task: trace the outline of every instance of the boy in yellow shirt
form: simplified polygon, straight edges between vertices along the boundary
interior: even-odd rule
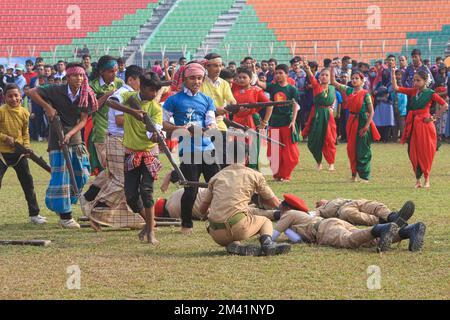
[[[108,101],[109,108],[110,107],[124,112],[124,130],[123,145],[125,149],[124,182],[124,186],[127,203],[135,213],[140,213],[146,222],[146,226],[140,235],[142,241],[145,235],[149,243],[155,245],[159,243],[155,236],[154,227],[154,213],[153,184],[162,166],[161,162],[157,158],[159,151],[155,134],[147,132],[145,125],[142,120],[142,113],[146,113],[154,121],[157,126],[157,130],[162,130],[162,107],[154,100],[158,91],[161,87],[161,82],[158,76],[154,72],[150,72],[140,76],[140,92],[126,92],[122,94],[123,104],[120,104],[116,98],[110,97]],[[129,100],[133,97],[139,104],[142,111],[138,112],[127,107],[132,105]]]
[[[1,187],[1,182],[8,166],[12,166],[16,172],[26,198],[28,205],[29,214],[31,223],[36,224],[46,224],[46,218],[39,215],[40,210],[38,205],[34,188],[33,178],[30,171],[26,157],[16,152],[14,144],[18,142],[26,148],[30,148],[29,123],[29,113],[21,104],[22,100],[19,87],[14,84],[8,84],[5,89],[5,103],[0,108],[0,189]]]

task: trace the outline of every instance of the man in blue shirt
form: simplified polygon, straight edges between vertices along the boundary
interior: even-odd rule
[[[187,139],[190,135],[186,130],[189,126],[194,125],[203,129],[211,129],[216,128],[215,111],[216,109],[212,99],[199,91],[201,85],[205,79],[206,71],[199,63],[189,63],[183,73],[183,81],[184,85],[183,90],[175,95],[168,98],[163,107],[163,127],[166,132],[179,136],[179,144],[180,168],[183,174],[188,181],[198,181],[202,173],[207,183],[219,170],[219,166],[215,163],[214,156],[214,145],[210,138],[203,135],[199,132]],[[181,212],[182,224],[182,234],[191,234],[193,226],[192,219],[192,209],[198,192],[198,188],[190,187],[186,187],[181,200],[183,204]],[[174,119],[175,125],[170,122],[170,118]]]
[[[300,57],[297,56],[290,60],[291,68],[288,74],[290,78],[294,79],[295,83],[295,87],[299,90],[299,100],[301,108],[306,108],[306,86],[307,76],[305,71],[301,68],[303,63]],[[301,111],[297,115],[296,122],[299,128],[303,128],[302,125]]]
[[[434,84],[434,78],[432,74],[427,66],[423,64],[422,59],[421,51],[418,49],[414,49],[411,54],[412,60],[413,61],[407,68],[403,76],[402,82],[404,87],[413,88],[414,84],[413,79],[415,74],[419,71],[423,71],[427,73],[429,77],[429,83],[426,85],[431,88]]]

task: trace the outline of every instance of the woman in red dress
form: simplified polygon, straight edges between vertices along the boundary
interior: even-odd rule
[[[416,181],[415,188],[422,188],[421,180],[422,174],[425,179],[424,187],[429,189],[430,185],[429,175],[431,170],[432,164],[437,148],[437,139],[436,130],[434,122],[441,117],[443,113],[447,110],[448,104],[436,93],[431,89],[427,88],[428,74],[423,71],[418,71],[414,76],[414,88],[398,87],[395,76],[395,69],[392,69],[392,79],[393,89],[397,92],[408,95],[410,99],[404,132],[400,143],[408,143],[408,154],[416,176]],[[430,113],[430,108],[433,102],[437,102],[441,106],[434,117]]]
[[[348,142],[347,145],[347,152],[351,166],[352,176],[352,181],[357,181],[357,174],[361,178],[363,182],[368,182],[370,176],[372,155],[370,146],[372,142],[380,140],[380,135],[373,121],[374,110],[371,95],[365,90],[363,90],[364,80],[364,75],[361,73],[354,73],[351,78],[353,88],[337,83],[335,76],[334,69],[332,66],[331,71],[331,83],[340,91],[348,106],[350,113],[346,129]]]
[[[263,90],[257,87],[251,85],[252,73],[248,69],[240,68],[237,71],[237,81],[233,84],[232,89],[233,95],[238,104],[242,104],[264,102],[270,102],[270,98],[266,97]],[[260,108],[241,108],[241,110],[233,115],[232,120],[240,124],[247,126],[251,129],[255,130],[266,129],[268,123],[272,113],[273,107],[267,107],[265,114],[264,119],[260,119],[259,114]],[[250,157],[248,167],[258,170],[259,164],[259,159],[260,143],[258,135],[253,142],[248,139],[246,141],[250,148],[253,151],[251,148],[256,148],[256,152],[250,152],[250,155],[256,155],[256,160]]]

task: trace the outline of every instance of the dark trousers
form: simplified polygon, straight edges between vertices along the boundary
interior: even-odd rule
[[[349,113],[348,109],[341,109],[340,118],[338,124],[339,122],[339,130],[340,138],[342,142],[347,141],[346,127],[349,115]]]
[[[19,160],[20,155],[15,153],[2,153],[3,157],[7,165],[0,161],[0,190],[3,177],[8,167],[8,166],[12,166],[16,172],[18,178],[24,193],[28,206],[29,216],[37,216],[40,210],[37,202],[36,195],[34,188],[33,178],[30,171],[27,158],[23,157]]]
[[[45,114],[43,109],[39,105],[33,104],[32,107],[32,113],[34,114],[34,118],[30,120],[29,128],[30,130],[30,138],[33,140],[37,141],[39,137],[45,137],[46,135],[47,128],[45,121]]]
[[[202,174],[207,183],[220,169],[217,164],[206,164],[203,160],[201,164],[189,164],[181,163],[180,168],[183,174],[188,181],[194,181],[198,182]],[[181,209],[182,227],[189,228],[193,228],[192,215],[192,211],[198,191],[198,188],[194,187],[185,187],[181,200],[182,205]],[[191,163],[195,163],[192,160]]]
[[[144,208],[150,208],[154,205],[153,194],[153,184],[154,180],[144,163],[142,163],[139,167],[124,173],[124,185],[126,200],[133,212],[137,213],[141,213]]]

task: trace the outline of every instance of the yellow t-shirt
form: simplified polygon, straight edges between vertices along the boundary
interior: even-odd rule
[[[29,118],[30,114],[25,108],[21,106],[13,108],[6,104],[0,106],[0,153],[14,153],[16,148],[6,145],[4,142],[7,136],[12,137],[19,143],[28,148],[30,147],[29,124]]]
[[[231,88],[228,82],[220,78],[217,80],[219,84],[218,86],[215,86],[210,79],[206,78],[199,90],[206,95],[212,98],[215,106],[218,107],[222,107],[228,104],[236,102],[232,93]],[[218,129],[222,131],[226,131],[228,129],[222,119],[222,115],[216,118]]]
[[[124,113],[124,132],[123,145],[127,148],[136,151],[149,151],[157,145],[148,138],[145,124],[127,113]],[[143,111],[147,113],[152,120],[158,125],[162,126],[162,109],[160,105],[153,100],[149,101],[142,101],[138,92],[125,92],[122,94],[123,102],[126,106],[129,98],[133,96],[139,103]]]

